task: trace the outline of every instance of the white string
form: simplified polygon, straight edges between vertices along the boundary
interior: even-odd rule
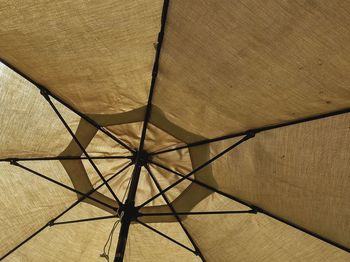
[[[103,253],[99,255],[101,256],[100,257],[104,258],[109,262],[109,255],[111,247],[113,240],[113,235],[115,231],[115,230],[122,218],[124,213],[122,212],[119,218],[113,225],[109,235],[103,249]],[[121,201],[123,203],[125,199],[126,195],[127,192],[130,186],[131,182],[131,178],[130,178],[127,186]],[[107,252],[106,251],[107,244],[108,246],[109,244]]]
[[[103,257],[104,258],[109,262],[109,257],[110,249],[112,244],[113,236],[115,229],[119,223],[120,221],[121,220],[117,220],[113,225],[112,229],[105,244],[103,249],[103,253],[99,255],[101,256],[99,257]],[[106,248],[109,243],[108,251],[106,253]]]

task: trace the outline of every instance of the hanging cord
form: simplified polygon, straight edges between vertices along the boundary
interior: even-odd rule
[[[109,262],[109,255],[113,239],[113,235],[116,228],[121,220],[123,216],[123,212],[122,212],[119,218],[113,225],[109,235],[103,249],[103,253],[99,255],[101,256],[100,257],[104,258]],[[131,183],[131,178],[130,178],[127,186],[123,196],[121,202],[124,203],[125,198]],[[108,245],[108,249],[106,253],[106,248]]]
[[[117,220],[113,225],[112,229],[105,244],[103,249],[103,253],[99,255],[101,256],[99,257],[103,257],[104,258],[109,262],[109,257],[110,249],[112,244],[112,240],[114,232],[120,221],[121,220]],[[106,253],[106,248],[108,244],[109,244],[107,252]]]

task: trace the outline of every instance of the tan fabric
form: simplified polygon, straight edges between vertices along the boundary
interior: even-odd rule
[[[0,163],[0,186],[1,190],[0,205],[1,232],[0,237],[0,252],[1,256],[6,253],[67,208],[72,203],[76,200],[76,194],[42,179],[18,167],[11,166],[7,163]],[[39,162],[31,163],[27,162],[23,164],[28,167],[72,187],[68,176],[58,161],[51,161],[49,162]]]
[[[100,256],[103,250],[103,247],[113,226],[114,220],[110,219],[84,223],[70,224],[56,226],[47,228],[33,239],[6,259],[4,261],[18,262],[47,261],[95,261],[100,262],[104,261]],[[106,212],[93,206],[86,204],[81,204],[84,206],[78,206],[71,210],[61,219],[62,221],[67,220],[91,217],[107,215]],[[112,244],[111,251],[115,252],[116,242],[115,240]]]
[[[112,0],[104,1],[66,1],[53,2],[49,0],[41,0],[33,2],[13,1],[2,1],[0,9],[1,14],[0,21],[1,26],[0,37],[0,57],[28,74],[37,81],[46,86],[52,91],[82,111],[90,113],[115,113],[129,110],[145,104],[147,98],[155,50],[153,45],[156,41],[158,32],[160,28],[160,15],[163,1],[116,1]]]
[[[197,262],[201,261],[199,258],[189,251],[173,243],[159,235],[142,226],[137,224],[132,224],[130,230],[129,240],[125,255],[125,261],[134,262],[141,262],[145,261],[149,262],[158,261],[180,261]],[[190,248],[192,248],[185,234],[177,223],[160,223],[156,224],[152,223],[151,226],[175,239]]]
[[[95,261],[100,262],[104,260],[99,257],[113,225],[115,219],[109,219],[90,222],[86,222],[75,224],[69,224],[52,227],[46,229],[40,234],[6,259],[3,261],[19,261],[23,262],[40,261]],[[130,229],[130,234],[124,261],[194,261],[200,261],[190,252],[165,239],[146,228],[140,225],[132,225]],[[67,221],[84,218],[103,216],[108,215],[108,213],[90,205],[82,203],[64,215],[59,221]],[[153,227],[167,234],[178,241],[191,248],[191,245],[179,225],[173,223],[169,224],[152,224]],[[113,259],[115,252],[118,226],[114,235],[110,255]],[[173,255],[173,259],[169,255],[169,251]],[[62,251],[67,250],[67,252]]]
[[[66,130],[64,126],[43,96],[41,95],[39,90],[27,81],[4,65],[0,63],[0,149],[0,158],[17,157],[56,156],[64,150],[67,145],[71,140],[71,136]],[[76,115],[54,100],[52,100],[73,131],[75,131],[81,118]]]
[[[350,115],[345,115],[279,129],[259,134],[254,138],[246,142],[213,164],[214,175],[220,189],[250,202],[276,215],[310,230],[345,246],[350,247],[350,190],[350,131]],[[213,156],[232,143],[232,140],[211,145]]]
[[[144,147],[149,152],[170,148],[199,140],[349,107],[350,95],[350,49],[349,4],[344,1],[281,1],[273,0],[263,3],[252,1],[189,1],[177,0],[170,3],[152,113]],[[86,113],[133,148],[138,148],[148,93],[155,50],[154,46],[160,26],[162,1],[59,1],[40,0],[34,3],[20,1],[2,2],[0,6],[0,57],[21,70],[82,112]],[[197,179],[220,189],[340,244],[350,247],[350,217],[349,114],[261,133],[193,176]],[[350,260],[349,254],[263,214],[182,216],[183,221],[207,261],[267,261],[341,262]],[[4,66],[0,64],[0,158],[69,155],[80,156],[82,153],[36,88]],[[9,164],[0,162],[1,215],[0,256],[10,250],[77,200],[75,194]],[[101,261],[100,255],[115,219],[49,227],[8,257],[5,261]],[[132,224],[124,261],[201,261],[198,257],[140,225]],[[166,192],[176,211],[246,210],[246,207],[187,181]],[[86,192],[102,182],[88,161],[24,162],[25,166]],[[58,103],[53,101],[91,156],[115,155],[127,156],[131,154]],[[155,156],[153,160],[185,175],[239,138]],[[86,199],[58,220],[63,221],[108,215],[116,212]],[[139,218],[184,244],[192,246],[173,216],[165,217],[145,217]],[[143,167],[135,203],[139,205],[159,191]],[[105,179],[109,178],[128,163],[129,159],[95,160]],[[120,199],[124,196],[134,167],[132,166],[109,183]],[[153,165],[149,166],[163,189],[180,178]],[[160,196],[140,211],[145,212],[171,212]],[[105,186],[92,195],[110,205],[118,206]],[[109,256],[114,257],[118,232],[117,228]]]
[[[97,131],[97,132],[87,147],[86,150],[90,156],[131,156],[131,154],[128,150],[123,147],[106,135],[101,132],[102,131]]]
[[[306,1],[302,0],[290,1],[275,0],[266,2],[225,0],[220,2],[209,0],[195,1],[177,0],[170,3],[165,35],[160,60],[160,67],[155,90],[154,103],[165,112],[170,121],[194,133],[209,137],[217,136],[263,126],[348,107],[350,98],[350,26],[350,3],[346,1]]]
[[[242,262],[267,262],[274,261],[278,262],[282,261],[291,262],[297,261],[308,262],[322,262],[326,261],[345,262],[349,260],[349,254],[308,235],[264,215],[243,214],[209,216],[205,215],[201,216],[192,216],[183,221],[203,252],[207,261]],[[244,208],[240,205],[236,204],[231,200],[219,196],[214,194],[200,204],[193,210],[240,210]]]
[[[56,222],[60,222],[76,220],[87,218],[92,218],[106,216],[107,216],[111,215],[107,212],[83,202],[80,202],[80,203],[70,210],[57,220],[56,221]],[[109,221],[110,223],[114,223],[117,219],[110,219]],[[85,223],[89,224],[90,223],[88,222],[83,222],[81,223]],[[95,224],[90,224],[92,226]]]

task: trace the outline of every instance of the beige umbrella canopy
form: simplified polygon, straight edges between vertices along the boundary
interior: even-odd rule
[[[135,1],[14,1],[0,1],[0,169],[1,209],[0,260],[9,261],[301,261],[350,261],[350,2],[321,0],[269,1]]]

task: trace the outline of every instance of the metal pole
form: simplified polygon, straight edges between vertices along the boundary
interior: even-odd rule
[[[135,207],[135,198],[141,170],[142,165],[140,165],[140,161],[136,161],[132,176],[132,180],[130,186],[130,190],[129,190],[127,199],[125,203],[122,207],[120,215],[121,219],[121,226],[119,234],[118,242],[114,262],[122,262],[124,257],[128,234],[131,221],[137,218],[138,211]],[[136,155],[139,155],[138,151]],[[140,157],[136,157],[137,160]]]
[[[142,166],[147,164],[148,160],[148,154],[144,150],[144,146],[146,135],[147,127],[151,116],[152,106],[152,100],[156,81],[158,72],[160,53],[162,45],[164,35],[164,31],[168,8],[169,0],[164,0],[163,9],[162,8],[161,26],[160,31],[158,35],[157,47],[152,71],[152,75],[149,94],[147,104],[144,120],[138,151],[134,153],[134,162],[135,166],[133,171],[132,178],[129,191],[128,196],[125,202],[120,210],[121,224],[121,228],[119,233],[119,237],[114,262],[122,262],[124,257],[128,234],[131,221],[136,220],[138,216],[139,212],[138,213],[139,208],[135,206],[135,198],[141,170]]]

